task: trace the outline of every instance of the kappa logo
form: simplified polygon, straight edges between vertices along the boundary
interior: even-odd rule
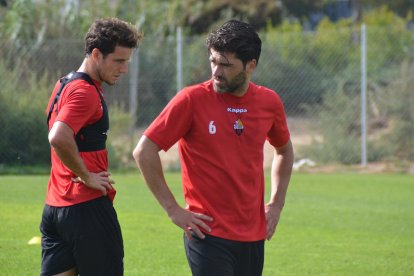
[[[243,108],[234,108],[228,107],[227,110],[227,112],[238,114],[247,113],[248,111],[247,109]]]

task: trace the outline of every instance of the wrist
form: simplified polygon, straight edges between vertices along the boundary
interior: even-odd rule
[[[165,210],[168,216],[168,217],[172,218],[177,211],[178,207],[179,208],[181,207],[175,202],[173,202],[169,204],[164,207]]]
[[[87,173],[78,174],[78,176],[83,183],[89,183],[91,179],[91,175],[90,172],[85,172]]]
[[[278,210],[282,211],[285,204],[284,200],[283,202],[269,202],[267,205],[272,208],[278,209]]]

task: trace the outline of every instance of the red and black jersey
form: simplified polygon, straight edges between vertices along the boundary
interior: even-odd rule
[[[50,130],[54,122],[60,121],[72,128],[77,145],[82,159],[89,171],[94,172],[108,171],[108,153],[105,145],[107,133],[109,128],[108,111],[102,93],[101,85],[95,81],[88,82],[82,78],[70,81],[66,84],[58,97],[57,96],[62,83],[58,81],[51,96],[46,112],[49,112],[50,116],[48,124]],[[46,204],[53,206],[68,206],[87,201],[102,196],[101,191],[89,188],[82,183],[74,182],[71,179],[77,177],[70,169],[66,167],[56,154],[51,148],[51,161],[52,165],[46,198]],[[108,195],[112,201],[116,193],[113,188],[112,190],[108,191]]]

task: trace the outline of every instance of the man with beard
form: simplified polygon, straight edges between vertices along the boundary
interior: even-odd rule
[[[261,50],[261,40],[251,25],[237,20],[231,20],[208,35],[207,46],[211,68],[212,78],[206,82],[185,88],[174,97],[144,133],[133,153],[135,159],[150,189],[173,222],[185,231],[184,242],[187,258],[193,275],[261,275],[264,261],[264,241],[271,239],[275,231],[284,203],[293,163],[293,151],[283,106],[278,95],[274,91],[249,81],[258,63]],[[187,205],[184,209],[178,205],[165,180],[159,155],[160,149],[166,151],[178,141],[179,144],[184,195]],[[267,139],[274,148],[274,157],[271,170],[271,189],[269,201],[265,204],[264,197],[263,146]]]

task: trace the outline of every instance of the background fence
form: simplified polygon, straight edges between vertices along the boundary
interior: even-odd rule
[[[405,166],[414,160],[414,34],[412,30],[395,26],[367,27],[365,37],[359,28],[341,27],[313,33],[268,31],[261,34],[263,45],[258,67],[252,81],[273,89],[281,96],[285,106],[296,154],[296,160],[307,158],[319,164],[358,164],[368,162],[389,162]],[[28,46],[14,45],[0,40],[0,80],[2,87],[0,94],[0,132],[0,166],[33,165],[49,164],[49,150],[44,111],[49,96],[55,82],[60,76],[78,68],[83,58],[83,41],[61,39]],[[104,86],[111,114],[110,154],[112,167],[126,166],[131,163],[131,151],[139,137],[137,133],[148,125],[176,93],[180,87],[206,80],[211,76],[207,52],[204,44],[205,36],[181,36],[179,30],[176,36],[162,38],[146,36],[132,59],[129,74],[113,87]],[[365,39],[366,47],[362,47]]]

